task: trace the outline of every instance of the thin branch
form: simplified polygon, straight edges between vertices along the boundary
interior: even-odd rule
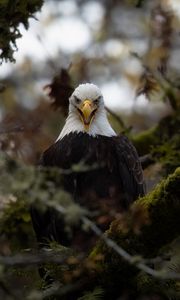
[[[145,169],[150,165],[154,163],[154,159],[153,159],[151,154],[150,153],[145,155],[144,155],[140,157],[139,157],[142,167],[143,171]]]
[[[66,262],[66,261],[69,257],[69,254],[64,254],[60,253],[57,251],[53,251],[49,249],[48,249],[35,254],[19,254],[12,256],[0,256],[0,265],[4,265],[10,267],[14,266],[19,267],[25,267],[28,265],[40,265],[45,263],[49,263],[60,264]],[[81,255],[78,256],[77,259],[82,259],[83,257],[82,253]]]
[[[180,273],[172,272],[168,272],[165,270],[155,270],[151,268],[144,263],[145,261],[147,262],[148,260],[136,255],[137,256],[134,256],[130,254],[124,249],[111,239],[107,237],[107,235],[101,231],[101,230],[96,224],[86,217],[87,216],[81,215],[83,216],[80,216],[81,221],[87,226],[98,236],[104,241],[106,245],[112,249],[125,260],[130,264],[135,266],[142,271],[154,277],[162,279],[180,279]],[[66,209],[62,206],[58,204],[52,202],[50,203],[45,203],[48,205],[52,207],[62,214],[66,214]]]
[[[146,265],[143,261],[149,261],[146,259],[144,259],[138,256],[134,256],[130,255],[130,254],[111,239],[106,236],[97,226],[97,225],[90,220],[86,217],[82,217],[83,223],[90,227],[93,232],[103,240],[106,244],[106,245],[112,249],[131,265],[135,265],[137,268],[154,277],[162,279],[180,279],[180,274],[175,272],[168,272],[164,270],[155,270]]]
[[[180,279],[180,274],[175,272],[168,272],[165,270],[155,270],[149,267],[146,263],[148,263],[148,259],[144,259],[138,255],[134,256],[130,254],[124,249],[111,239],[104,233],[101,230],[95,223],[82,214],[80,217],[81,221],[87,226],[99,237],[104,241],[106,245],[112,249],[121,257],[130,264],[136,266],[140,270],[154,277],[162,279]],[[38,255],[18,255],[10,257],[6,256],[0,256],[0,264],[8,266],[20,266],[35,265],[44,263],[48,262],[55,263],[61,263],[65,261],[68,257],[68,255],[63,257],[61,256],[58,257],[56,252],[56,257],[53,252],[49,253],[41,253]],[[45,203],[43,199],[43,203],[50,207],[52,207],[56,210],[62,214],[66,214],[67,210],[62,206],[56,203],[52,202],[46,202]]]
[[[19,125],[13,124],[15,125],[5,125],[1,123],[0,124],[0,134],[6,134],[26,132],[36,129],[38,129],[40,125],[40,123],[39,122],[35,124],[31,124],[33,125],[29,127],[21,125]]]
[[[44,53],[46,54],[48,61],[49,66],[53,69],[51,70],[57,71],[57,66],[55,62],[51,56],[41,37],[38,33],[36,36],[37,40],[41,43],[42,48],[44,49]]]
[[[115,119],[116,119],[120,126],[121,128],[122,126],[122,129],[126,131],[129,129],[125,126],[124,122],[119,115],[118,115],[106,106],[105,108],[107,112],[113,116],[114,118]]]
[[[68,296],[66,295],[71,294],[75,292],[81,288],[84,285],[85,281],[86,280],[80,280],[72,284],[68,284],[64,286],[63,286],[57,282],[55,282],[48,288],[47,288],[43,291],[37,290],[39,291],[33,291],[29,293],[26,298],[28,300],[35,300],[33,299],[39,300],[46,299],[52,296],[58,296],[58,298],[59,300],[59,297]],[[34,296],[35,294],[35,298]]]
[[[12,126],[6,127],[3,128],[3,125],[0,124],[1,128],[0,129],[0,134],[6,134],[18,132],[24,132],[25,130],[25,128],[23,126],[19,125]]]
[[[56,284],[55,286],[53,285],[48,289],[43,292],[43,296],[42,299],[44,299],[51,296],[56,296],[54,295],[61,297],[59,296],[64,296],[75,292],[83,286],[86,281],[84,280],[80,280],[72,284],[68,284],[64,286],[63,286]]]
[[[73,164],[71,168],[65,169],[54,167],[50,168],[52,169],[54,168],[59,174],[60,175],[69,175],[76,172],[77,173],[82,173],[84,172],[96,170],[104,167],[104,165],[103,163],[99,164],[92,164],[91,166],[87,165],[83,160],[79,163],[75,164]],[[49,168],[47,167],[45,167],[40,164],[39,166],[39,170],[45,170],[49,171]]]

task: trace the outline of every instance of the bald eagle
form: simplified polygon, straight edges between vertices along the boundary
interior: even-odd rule
[[[74,201],[90,211],[98,212],[105,216],[110,215],[109,219],[105,218],[106,222],[102,225],[103,230],[107,229],[110,222],[117,212],[121,212],[129,207],[132,202],[144,194],[144,188],[141,164],[136,150],[127,137],[121,134],[117,135],[110,125],[107,117],[102,93],[96,85],[90,83],[80,84],[73,92],[69,100],[69,113],[64,126],[60,134],[55,143],[50,146],[42,155],[40,162],[42,166],[51,167],[55,166],[64,169],[71,169],[73,165],[82,162],[89,167],[82,172],[73,171],[64,175],[63,182],[64,190],[70,193]],[[89,243],[91,236],[84,232],[82,240],[82,230],[79,226],[74,226],[71,236],[65,232],[65,224],[62,216],[53,209],[49,209],[45,212],[39,212],[37,208],[32,207],[31,213],[34,229],[36,233],[37,239],[40,244],[47,243],[47,240],[54,240],[66,246],[73,246],[77,247],[80,242],[86,247]]]

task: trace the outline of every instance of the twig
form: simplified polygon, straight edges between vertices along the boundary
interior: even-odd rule
[[[0,264],[3,265],[10,267],[15,266],[21,267],[25,267],[28,265],[40,265],[44,263],[52,263],[56,264],[58,263],[60,264],[64,262],[69,258],[69,254],[60,253],[57,251],[52,251],[48,248],[46,253],[45,250],[36,254],[19,254],[12,256],[0,256]],[[80,255],[76,258],[81,259],[82,259],[84,255]],[[51,253],[48,253],[49,250],[49,252],[51,251]]]
[[[93,164],[90,166],[85,163],[86,162],[81,161],[80,163],[74,164],[73,164],[71,168],[66,169],[54,167],[52,167],[52,169],[54,168],[58,173],[60,175],[69,175],[73,173],[82,173],[84,172],[96,170],[104,167],[104,165],[103,163],[99,164]],[[40,160],[39,170],[45,170],[49,171],[49,168],[41,165],[41,161]]]
[[[114,241],[106,236],[97,225],[85,216],[83,215],[84,216],[80,216],[81,221],[87,226],[98,236],[104,241],[106,245],[112,249],[125,260],[130,264],[135,266],[139,269],[152,276],[157,278],[164,279],[180,279],[180,273],[172,272],[168,272],[162,269],[163,270],[155,270],[151,268],[144,263],[145,261],[147,262],[148,260],[136,255],[137,256],[134,256],[130,254],[124,249],[120,246]],[[51,202],[50,204],[46,203],[47,205],[52,207],[62,214],[66,214],[67,210],[62,206],[58,204]]]
[[[73,293],[83,286],[85,280],[80,280],[72,284],[68,284],[64,286],[63,286],[56,284],[55,286],[53,285],[48,289],[43,292],[43,296],[42,299],[44,299],[51,296],[55,296],[56,295],[60,297],[60,296],[64,296],[68,294]]]
[[[42,48],[43,46],[44,51],[46,54],[48,61],[49,64],[52,69],[52,70],[57,71],[57,66],[55,62],[51,56],[41,37],[38,33],[36,36],[38,40],[41,44]]]
[[[22,126],[21,126],[15,125],[17,126],[13,126],[8,128],[3,128],[3,125],[0,129],[0,134],[7,134],[17,132],[24,132],[25,130],[26,129]]]
[[[107,246],[111,248],[125,260],[131,264],[134,265],[141,270],[148,274],[153,276],[154,277],[162,279],[180,279],[180,274],[175,272],[167,272],[163,270],[158,271],[151,268],[141,261],[149,261],[146,259],[144,259],[138,256],[134,256],[130,255],[130,254],[111,239],[106,236],[97,226],[97,225],[90,220],[86,217],[82,217],[82,219],[84,223],[85,224],[91,228],[91,230],[105,242]]]
[[[154,161],[151,154],[150,153],[145,155],[144,155],[140,157],[139,157],[142,167],[143,170],[149,166],[150,165],[154,163]]]
[[[75,292],[83,286],[85,282],[85,280],[80,280],[72,284],[68,284],[64,286],[63,286],[57,282],[55,282],[48,288],[43,291],[37,290],[39,291],[33,291],[25,298],[28,300],[35,300],[33,299],[39,300],[46,299],[52,296],[58,296],[58,300],[59,298],[60,297],[67,296],[67,295]],[[35,293],[35,297],[34,295]]]
[[[104,241],[106,245],[112,249],[120,256],[126,261],[130,264],[135,266],[142,271],[154,277],[162,279],[180,279],[180,274],[175,272],[168,272],[164,270],[155,270],[146,265],[145,262],[147,263],[149,259],[144,259],[139,256],[134,256],[130,254],[124,249],[102,232],[100,228],[96,224],[83,215],[79,217],[83,223],[87,226],[99,237]],[[68,257],[68,255],[64,257],[56,256],[52,255],[55,253],[42,253],[38,255],[18,255],[10,257],[4,256],[0,256],[0,264],[8,266],[20,266],[35,265],[44,263],[48,262],[55,263],[61,263],[65,261]],[[52,202],[45,202],[46,205],[52,207],[56,210],[62,214],[66,214],[67,210],[62,206],[56,203]]]
[[[106,106],[105,108],[107,112],[113,116],[118,122],[120,126],[121,126],[123,130],[127,131],[128,129],[125,125],[123,121],[120,117],[119,115],[118,115]]]

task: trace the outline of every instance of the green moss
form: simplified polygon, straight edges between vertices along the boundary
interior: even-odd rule
[[[22,199],[15,200],[17,201],[11,202],[9,204],[5,209],[4,207],[3,215],[1,215],[0,221],[0,225],[1,231],[9,242],[9,244],[11,251],[16,251],[21,249],[26,248],[32,247],[35,241],[29,212],[29,208],[26,202]]]
[[[146,154],[151,153],[153,159],[158,162],[162,163],[164,171],[166,175],[173,172],[179,166],[180,158],[180,115],[179,110],[177,113],[167,117],[163,118],[157,126],[150,129],[144,132],[143,132],[132,138],[132,140],[139,153],[141,156]]]
[[[122,224],[122,220],[115,220],[106,234],[113,240],[129,253],[134,256],[139,255],[143,257],[150,258],[158,256],[161,248],[169,243],[179,236],[180,222],[180,192],[179,188],[180,176],[180,167],[174,173],[160,183],[151,193],[144,197],[139,199],[134,203],[133,207],[140,206],[144,211],[148,213],[150,222],[143,224],[140,233],[135,233],[132,227],[124,229],[124,224]],[[104,257],[101,263],[100,276],[99,274],[100,282],[108,294],[113,290],[115,294],[119,292],[120,285],[122,290],[128,288],[136,293],[137,285],[136,277],[139,276],[139,270],[134,266],[125,261],[113,250],[106,245],[104,241],[100,241],[90,255],[93,257],[100,254]],[[149,282],[146,283],[145,279],[149,280],[149,277],[144,277],[145,283],[142,282],[142,287],[137,287],[141,290],[146,290],[145,285],[150,286]],[[154,287],[154,293],[157,289],[159,280],[153,281]],[[166,282],[162,283],[166,288]]]
[[[180,146],[180,136],[178,131],[177,134],[172,137],[167,141],[162,144],[155,146],[157,147],[152,147],[151,153],[155,160],[160,162],[163,166],[164,170],[166,171],[166,174],[168,174],[172,172],[179,166],[180,162],[180,150],[179,152]]]
[[[151,207],[151,206],[156,204],[156,202],[161,203],[169,202],[169,200],[176,203],[178,205],[180,201],[179,199],[180,193],[179,187],[180,173],[180,167],[178,167],[173,174],[170,174],[167,179],[162,180],[155,188],[152,192],[143,197],[136,201],[136,203],[143,205],[145,205],[149,210]],[[174,198],[175,196],[176,201],[172,201]]]
[[[139,253],[144,256],[148,257],[152,257],[156,256],[159,248],[168,243],[174,239],[179,235],[180,221],[179,214],[180,216],[180,191],[179,187],[180,177],[180,167],[174,173],[157,185],[155,189],[144,197],[137,200],[134,204],[134,206],[140,206],[147,210],[149,217],[150,223],[144,225],[141,229],[141,233],[137,236],[131,229],[126,233],[121,233],[121,224],[116,223],[111,225],[108,235],[119,242],[125,242],[126,249],[131,252],[133,248],[133,254]]]

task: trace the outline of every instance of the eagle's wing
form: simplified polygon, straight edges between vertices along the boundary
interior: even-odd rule
[[[45,210],[40,210],[36,205],[32,204],[30,210],[33,227],[40,247],[48,246],[49,242],[53,240],[55,240],[61,242],[58,240],[59,236],[57,233],[57,227],[59,231],[58,233],[61,231],[61,225],[63,229],[63,226],[61,220],[59,220],[57,212],[56,213],[54,209],[50,208],[49,208],[44,211]],[[51,167],[56,166],[59,164],[57,152],[58,152],[60,146],[60,142],[59,142],[52,145],[42,154],[38,163],[38,166]],[[62,238],[63,236],[63,230],[61,236]],[[64,239],[65,241],[65,236]]]
[[[132,143],[129,141],[127,137],[123,135],[120,135],[116,137],[116,153],[118,162],[120,178],[125,196],[126,205],[128,206],[132,201],[136,200],[139,196],[143,196],[145,192],[144,182],[143,178],[143,174],[142,170],[141,163],[136,150]]]
[[[62,142],[58,141],[50,146],[46,151],[44,151],[40,158],[39,162],[39,166],[46,166],[51,167],[60,165],[59,164],[59,160],[58,162],[59,156],[60,155],[58,155],[60,151],[61,145],[60,147],[61,143]]]

